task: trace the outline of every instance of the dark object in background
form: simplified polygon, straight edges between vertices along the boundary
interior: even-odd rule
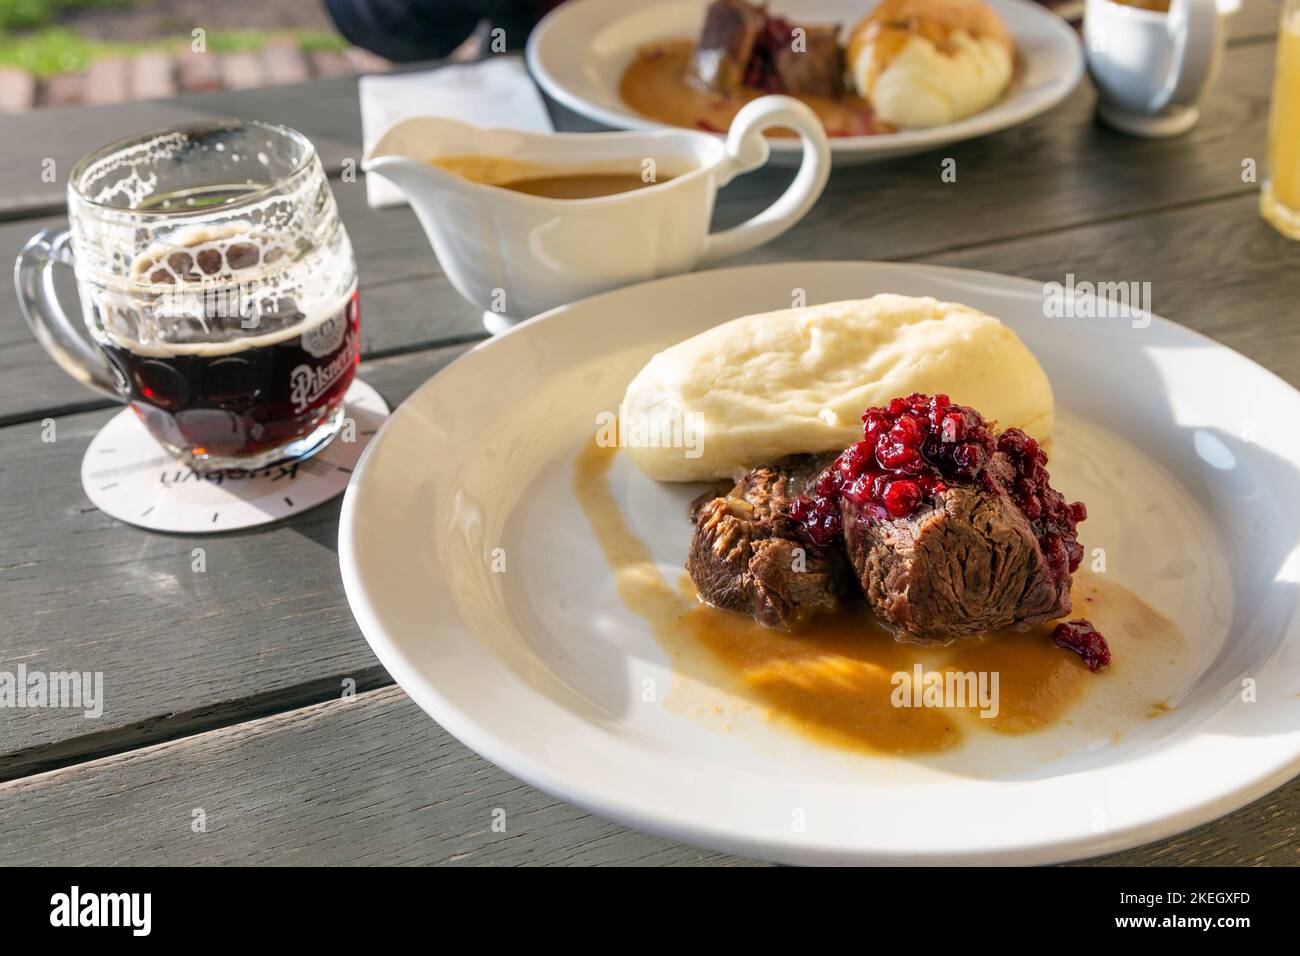
[[[503,29],[506,49],[522,49],[529,33],[538,20],[558,4],[559,0],[323,0],[340,33],[351,43],[394,62],[408,62],[446,57],[471,35],[479,23],[486,20],[490,29]]]

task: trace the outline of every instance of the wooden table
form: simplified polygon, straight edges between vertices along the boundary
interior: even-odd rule
[[[749,862],[639,834],[569,806],[512,779],[449,737],[398,690],[362,639],[344,598],[335,555],[338,502],[269,528],[204,538],[150,534],[112,520],[90,505],[79,484],[79,464],[89,439],[117,410],[61,373],[35,344],[17,313],[9,274],[0,276],[0,528],[0,669],[102,670],[107,703],[99,720],[70,711],[0,709],[0,859],[7,863],[726,863]],[[815,259],[885,259],[940,263],[1056,281],[1066,274],[1151,283],[1155,311],[1214,337],[1300,386],[1300,246],[1281,239],[1257,216],[1257,185],[1243,181],[1243,163],[1263,160],[1278,8],[1273,0],[1250,0],[1234,20],[1221,74],[1192,133],[1167,141],[1132,140],[1095,124],[1088,82],[1052,113],[1007,132],[921,156],[835,172],[824,198],[798,228],[736,263]],[[479,314],[451,290],[409,210],[369,211],[362,183],[345,174],[361,156],[356,80],[342,78],[254,92],[212,94],[102,109],[53,110],[0,120],[0,247],[11,257],[37,228],[62,222],[64,177],[77,157],[96,145],[149,126],[224,114],[286,122],[308,133],[321,150],[361,263],[365,362],[361,374],[394,404],[484,335]],[[1194,864],[1297,863],[1300,781],[1184,836],[1092,862]],[[720,197],[719,225],[745,219],[788,181],[788,171],[766,170],[737,179]],[[206,548],[207,572],[191,571],[191,548]],[[939,179],[946,156],[957,160],[957,183]],[[507,810],[507,832],[493,832],[492,813]],[[40,440],[45,420],[57,422],[57,442]],[[590,127],[557,109],[561,128]],[[57,183],[41,178],[46,158],[54,159]],[[207,831],[190,825],[201,807]],[[359,692],[343,699],[349,678]]]

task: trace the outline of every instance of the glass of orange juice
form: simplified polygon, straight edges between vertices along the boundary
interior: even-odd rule
[[[1278,39],[1276,68],[1271,110],[1267,172],[1261,194],[1261,213],[1268,222],[1289,238],[1300,239],[1300,0],[1285,0],[1282,7],[1282,16]]]

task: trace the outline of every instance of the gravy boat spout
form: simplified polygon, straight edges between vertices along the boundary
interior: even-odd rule
[[[422,117],[404,121],[387,130],[361,163],[364,171],[390,179],[404,193],[427,235],[445,274],[462,296],[485,311],[485,323],[492,332],[539,312],[615,287],[685,271],[759,245],[793,225],[817,199],[829,174],[830,152],[819,121],[803,104],[783,96],[757,99],[739,113],[727,139],[688,130],[570,134],[539,134],[503,129],[487,129],[452,120]],[[773,205],[748,222],[722,233],[708,233],[717,189],[738,174],[762,166],[769,152],[761,131],[771,125],[795,129],[804,141],[804,161],[794,182]],[[592,198],[558,199],[502,187],[526,178],[633,174],[648,186]]]

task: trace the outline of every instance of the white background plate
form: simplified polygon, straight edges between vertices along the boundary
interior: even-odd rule
[[[1041,283],[961,270],[875,263],[793,263],[696,273],[623,289],[555,310],[475,349],[431,380],[397,410],[366,452],[344,499],[339,548],[344,585],[359,625],[382,663],[419,705],[464,743],[530,784],[619,821],[700,845],[781,861],[830,863],[1049,862],[1116,850],[1172,834],[1241,806],[1290,778],[1300,766],[1300,627],[1296,615],[1300,521],[1292,501],[1300,482],[1300,393],[1241,356],[1164,319],[1136,329],[1129,319],[1045,319]],[[681,694],[660,692],[657,703],[642,703],[643,681],[682,688],[645,622],[625,609],[569,484],[575,453],[593,436],[596,412],[615,409],[630,376],[658,349],[736,315],[787,307],[796,287],[813,303],[895,292],[959,300],[1003,318],[1039,357],[1054,385],[1061,422],[1054,439],[1053,483],[1090,506],[1083,543],[1107,547],[1109,574],[1177,622],[1189,641],[1174,710],[1115,741],[1074,726],[967,747],[935,759],[869,757],[828,749],[762,719],[741,717],[728,733],[679,705]],[[690,530],[683,510],[695,487],[654,484],[628,466],[624,455],[610,476],[625,515],[671,581],[680,573]],[[495,548],[505,549],[505,574],[491,569]],[[1240,700],[1245,678],[1255,681],[1256,701]]]
[[[639,0],[570,0],[550,13],[531,33],[525,50],[530,71],[544,91],[565,106],[599,123],[623,129],[657,129],[665,126],[626,107],[617,93],[622,74],[641,46],[659,39],[698,36],[708,0],[678,0],[650,3]],[[988,0],[1012,32],[1020,59],[1018,75],[1010,91],[994,107],[955,123],[931,129],[865,136],[830,138],[836,164],[853,164],[911,154],[1008,128],[1050,109],[1071,92],[1083,74],[1084,63],[1079,38],[1062,18],[1027,0]],[[847,30],[868,14],[875,4],[869,0],[777,0],[771,9],[795,22],[838,23]],[[774,162],[796,162],[800,151],[799,142],[776,139],[770,142]]]

